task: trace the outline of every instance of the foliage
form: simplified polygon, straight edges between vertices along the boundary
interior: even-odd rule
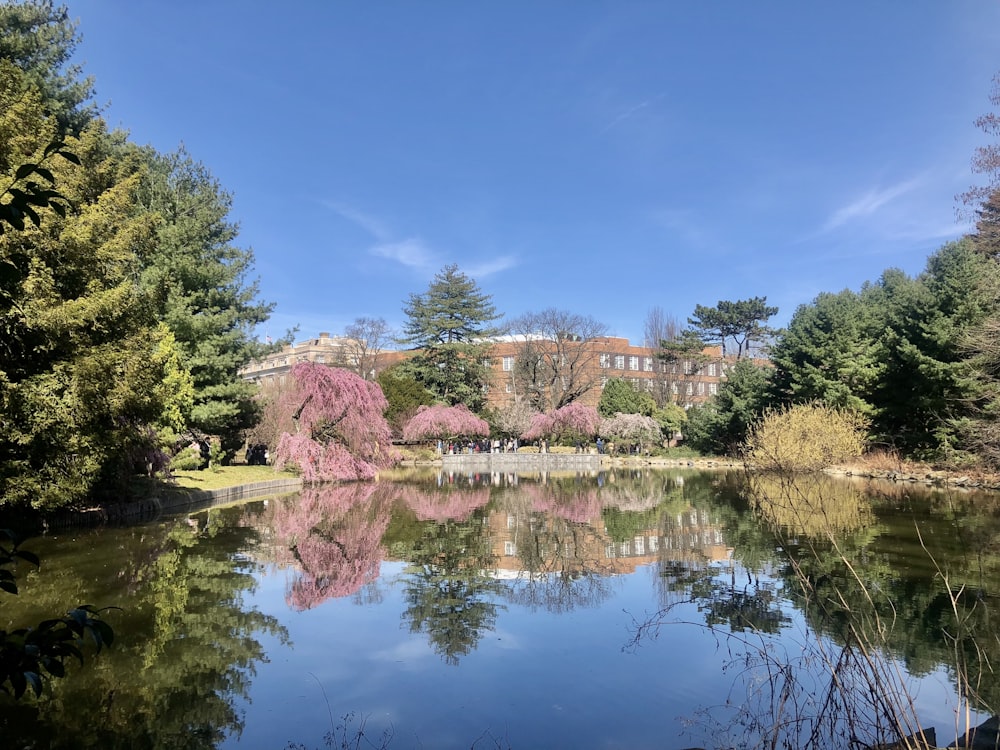
[[[618,413],[612,417],[602,420],[598,432],[603,438],[618,440],[628,444],[637,444],[641,450],[648,444],[655,444],[661,439],[662,435],[659,423],[653,417],[632,413],[628,414]]]
[[[769,401],[768,388],[771,369],[743,358],[729,369],[727,379],[720,385],[718,393],[703,405],[692,407],[687,414],[687,422],[684,433],[685,442],[705,454],[716,455],[731,455],[737,452],[745,439],[750,426],[761,414]]]
[[[754,468],[783,472],[803,472],[816,471],[861,456],[866,446],[868,421],[858,413],[835,408],[817,403],[796,405],[768,411],[750,430],[744,451],[744,460]]]
[[[666,403],[663,407],[655,409],[652,415],[659,425],[661,430],[668,438],[672,438],[677,433],[683,431],[685,425],[687,421],[687,411],[678,405],[673,403]]]
[[[284,429],[275,452],[275,468],[280,470],[290,463],[298,468],[306,482],[373,478],[379,468],[391,465],[396,459],[391,447],[391,432],[383,414],[387,404],[379,387],[346,370],[301,361],[290,370],[295,386],[284,394],[277,406]]]
[[[534,415],[528,430],[521,436],[526,440],[534,440],[549,436],[555,440],[571,440],[578,439],[588,441],[598,433],[601,421],[600,416],[596,409],[579,402],[574,402],[550,412]]]
[[[66,662],[71,658],[83,663],[83,642],[86,637],[92,640],[97,652],[113,643],[114,635],[112,628],[100,618],[100,611],[88,604],[71,609],[64,617],[44,620],[36,625],[9,631],[0,629],[0,691],[11,694],[19,700],[29,686],[36,696],[41,695],[45,682],[52,677],[63,677],[66,673]],[[0,529],[0,536],[5,537],[5,543],[0,541],[0,590],[12,594],[18,594],[16,580],[10,566],[21,560],[37,567],[40,561],[34,554],[19,548],[11,532]]]
[[[656,403],[651,395],[638,389],[630,382],[622,378],[612,378],[607,381],[601,394],[597,409],[600,415],[604,417],[611,417],[616,414],[637,414],[651,417],[656,407]]]
[[[537,312],[528,312],[511,321],[507,327],[514,339],[516,350],[514,368],[511,372],[513,391],[519,398],[524,398],[537,412],[557,409],[579,399],[600,386],[599,348],[592,343],[593,339],[606,335],[607,326],[591,317],[551,308]]]
[[[0,406],[6,418],[0,425],[0,486],[5,503],[52,508],[78,503],[98,488],[118,497],[133,473],[160,465],[155,427],[176,426],[190,396],[188,378],[177,362],[176,349],[166,330],[157,326],[151,299],[133,283],[154,242],[153,219],[135,213],[134,197],[141,178],[141,162],[118,134],[109,134],[97,120],[77,139],[67,139],[66,147],[80,158],[79,166],[67,161],[52,163],[52,174],[61,192],[77,209],[63,216],[50,209],[40,209],[41,225],[0,236],[0,260],[5,271],[0,277],[0,363]]]
[[[771,359],[776,369],[772,388],[780,399],[794,402],[821,401],[831,406],[872,413],[873,406],[868,399],[882,371],[882,364],[873,334],[875,313],[862,295],[846,290],[836,294],[822,293],[810,304],[799,306],[782,337],[772,350]]]
[[[977,407],[984,408],[990,401],[990,382],[978,353],[989,351],[989,318],[994,315],[1000,295],[1000,268],[995,260],[978,251],[974,239],[947,244],[928,258],[924,271],[914,279],[895,269],[886,270],[877,282],[864,285],[860,293],[823,294],[797,310],[785,335],[772,352],[775,365],[774,396],[780,402],[800,403],[815,400],[870,415],[874,440],[901,450],[906,455],[953,462],[961,459],[965,450],[985,450],[979,439],[984,433],[969,426]]]
[[[258,283],[248,278],[253,264],[253,252],[234,245],[239,228],[228,219],[233,200],[203,165],[197,162],[183,149],[165,156],[147,149],[144,153],[148,169],[137,199],[143,210],[158,218],[155,249],[143,265],[142,286],[157,302],[157,313],[172,331],[182,354],[182,364],[190,371],[194,385],[194,402],[187,421],[196,433],[220,436],[227,461],[243,443],[243,431],[254,424],[258,416],[254,386],[238,377],[238,370],[264,350],[253,338],[254,327],[267,320],[273,305],[257,301]]]
[[[79,40],[76,23],[70,20],[66,6],[54,7],[51,0],[28,0],[24,2],[12,2],[8,0],[0,5],[0,60],[10,61],[23,71],[27,83],[42,95],[48,112],[57,122],[60,135],[77,135],[96,117],[97,107],[88,101],[93,97],[93,80],[83,77],[80,66],[69,64]]]
[[[737,359],[750,355],[754,343],[761,345],[775,332],[766,326],[766,321],[778,313],[778,308],[766,305],[766,297],[755,297],[750,299],[733,301],[720,300],[715,307],[696,305],[693,317],[688,318],[688,322],[704,342],[720,344],[724,358],[726,356],[726,341],[731,338],[737,347],[736,354]]]
[[[437,273],[424,294],[411,294],[403,309],[407,319],[404,325],[401,341],[417,348],[418,352],[401,366],[442,402],[452,405],[463,403],[478,412],[483,403],[484,386],[487,382],[487,373],[483,361],[488,355],[489,347],[486,341],[498,332],[491,324],[499,318],[490,296],[481,291],[475,281],[459,271],[457,265],[449,265]]]
[[[488,422],[473,414],[463,403],[455,406],[436,405],[419,407],[416,413],[403,427],[402,436],[405,441],[412,442],[437,439],[449,440],[461,437],[488,436],[490,429]]]
[[[401,434],[403,425],[414,415],[420,406],[430,406],[434,401],[434,396],[414,377],[406,373],[403,367],[395,366],[378,373],[376,380],[380,386],[387,401],[388,406],[385,412],[385,417],[396,434]]]

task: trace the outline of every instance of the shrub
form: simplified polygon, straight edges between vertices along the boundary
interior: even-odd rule
[[[837,409],[819,403],[810,403],[767,411],[757,423],[752,426],[744,447],[744,459],[747,464],[759,469],[787,472],[817,471],[862,455],[866,446],[868,421],[856,412]]]

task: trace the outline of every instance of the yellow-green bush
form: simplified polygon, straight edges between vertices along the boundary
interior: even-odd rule
[[[868,422],[865,417],[855,412],[837,409],[820,404],[813,403],[792,406],[767,412],[751,429],[744,450],[745,461],[754,468],[786,472],[817,471],[829,466],[839,464],[862,455],[866,446]]]

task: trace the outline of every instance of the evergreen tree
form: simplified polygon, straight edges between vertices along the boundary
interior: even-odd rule
[[[638,414],[651,417],[656,407],[655,401],[650,394],[640,391],[628,381],[622,378],[613,378],[608,380],[602,392],[598,405],[598,411],[602,417],[612,417],[616,414]]]
[[[797,403],[820,401],[830,406],[850,409],[872,414],[874,408],[870,401],[872,389],[883,369],[872,334],[875,329],[872,309],[857,293],[846,290],[839,293],[822,293],[811,303],[797,308],[787,329],[772,351],[771,359],[775,366],[773,385],[776,400]]]
[[[195,397],[188,424],[195,432],[220,436],[225,457],[230,458],[243,442],[243,431],[254,424],[258,416],[254,386],[238,378],[238,370],[263,351],[252,337],[254,328],[266,320],[274,306],[257,300],[258,283],[248,278],[253,266],[253,251],[235,245],[239,228],[228,219],[232,200],[206,168],[182,149],[168,156],[147,151],[149,172],[140,198],[144,209],[159,218],[156,248],[144,266],[141,285],[159,300],[159,314],[172,331],[194,381]]]
[[[79,135],[83,129],[97,114],[97,107],[88,101],[93,97],[93,79],[83,77],[80,66],[69,64],[78,42],[77,24],[69,20],[68,9],[64,6],[54,7],[51,0],[30,0],[26,2],[3,2],[0,6],[0,60],[7,60],[22,70],[28,85],[40,92],[44,101],[46,113],[54,117],[61,135]]]
[[[702,453],[717,455],[733,454],[738,453],[751,425],[763,412],[768,403],[768,393],[771,368],[758,365],[744,359],[739,361],[729,370],[727,379],[720,385],[718,394],[705,404],[690,409],[684,435],[687,443]]]
[[[157,326],[152,300],[134,283],[142,263],[154,244],[155,224],[151,217],[135,213],[135,192],[141,179],[142,161],[120,134],[109,134],[97,119],[77,138],[65,142],[82,164],[78,166],[64,160],[52,164],[51,178],[75,209],[64,217],[50,208],[38,208],[39,225],[0,235],[0,265],[4,270],[0,285],[0,330],[4,332],[0,354],[0,494],[6,504],[54,508],[82,501],[98,488],[118,498],[133,472],[158,468],[156,428],[176,423],[186,410],[185,395],[189,383],[167,330]],[[40,152],[51,131],[41,126],[36,148]]]
[[[457,265],[448,265],[436,275],[424,294],[412,294],[402,310],[407,317],[401,341],[419,349],[418,353],[405,363],[405,368],[437,398],[449,405],[463,403],[477,413],[483,407],[485,386],[488,374],[483,363],[489,352],[489,338],[498,334],[492,323],[500,318],[489,296],[481,291],[475,281],[459,271]]]

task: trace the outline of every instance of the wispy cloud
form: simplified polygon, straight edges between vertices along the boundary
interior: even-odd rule
[[[366,249],[369,255],[391,261],[424,274],[429,274],[437,270],[445,261],[443,255],[430,247],[425,241],[416,237],[396,238],[385,222],[378,218],[347,204],[323,199],[322,204],[342,218],[364,229],[376,241]],[[514,256],[505,255],[490,259],[472,267],[463,266],[463,272],[474,278],[483,278],[516,266],[518,262]]]
[[[475,279],[481,279],[517,266],[518,262],[516,258],[512,256],[502,256],[495,259],[465,269],[464,273]]]
[[[344,219],[362,228],[376,239],[380,241],[388,241],[391,235],[387,227],[378,219],[349,205],[333,201],[323,200],[322,204]]]
[[[831,231],[857,219],[873,215],[888,203],[918,187],[922,182],[917,179],[911,179],[886,188],[872,188],[848,204],[836,210],[823,225],[822,231]]]
[[[372,247],[369,251],[372,255],[397,262],[406,267],[422,270],[427,270],[436,265],[436,256],[421,240],[414,238],[408,238],[400,241],[388,242],[382,242]]]
[[[602,134],[607,132],[614,128],[640,111],[654,104],[664,96],[662,93],[657,95],[632,106],[620,113],[615,117],[600,131]]]

